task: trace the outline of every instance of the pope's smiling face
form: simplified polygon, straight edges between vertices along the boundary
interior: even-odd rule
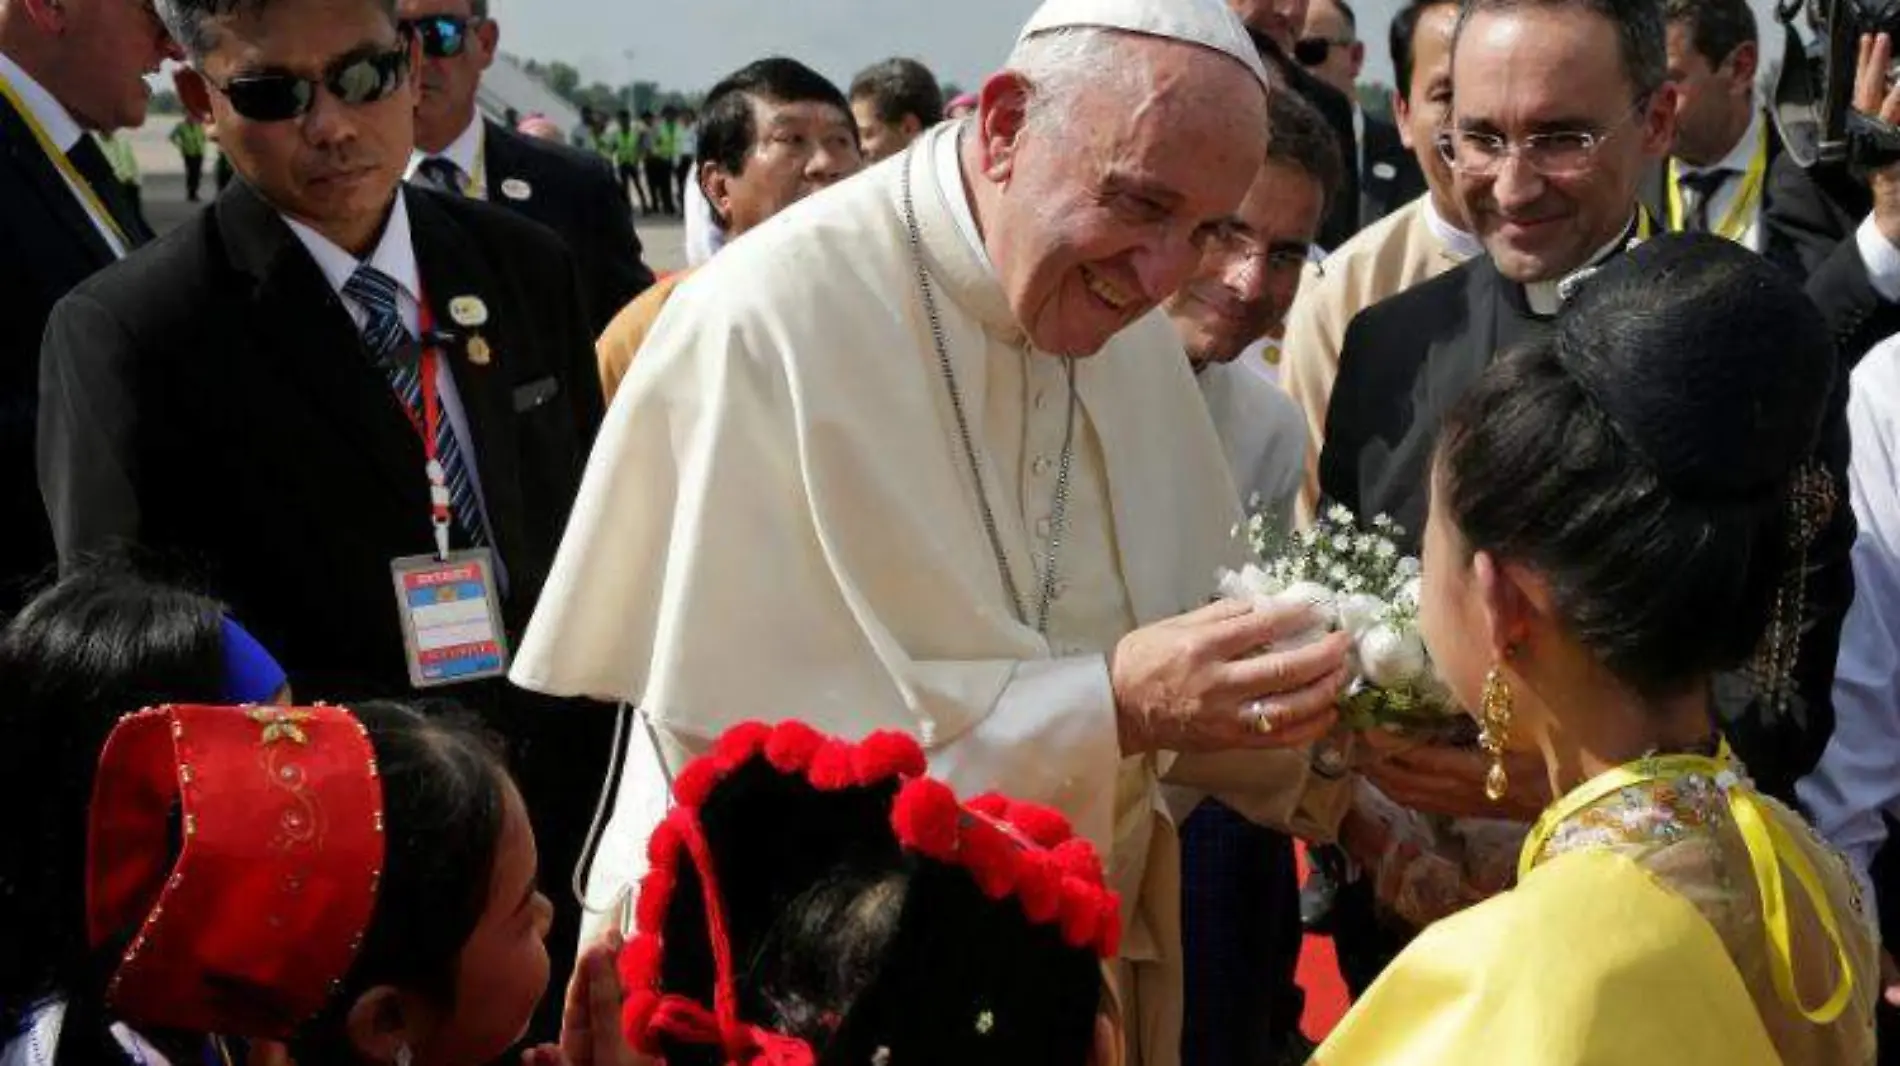
[[[1066,356],[1088,356],[1172,294],[1196,268],[1206,233],[1233,213],[1259,171],[1266,149],[1265,93],[1239,62],[1198,46],[1146,38],[1113,38],[1113,60],[1135,72],[1105,75],[1073,92],[1055,113],[1023,121],[1033,87],[1012,71],[995,76],[983,88],[973,163],[994,187],[982,220],[986,244],[1016,318],[1038,350]]]

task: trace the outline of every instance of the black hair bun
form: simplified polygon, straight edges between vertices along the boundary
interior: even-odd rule
[[[1827,322],[1795,281],[1757,255],[1726,239],[1700,234],[1670,234],[1643,243],[1591,275],[1558,320],[1555,345],[1558,360],[1609,419],[1619,436],[1646,460],[1663,486],[1681,500],[1712,505],[1755,505],[1777,500],[1784,483],[1814,452],[1838,360]]]

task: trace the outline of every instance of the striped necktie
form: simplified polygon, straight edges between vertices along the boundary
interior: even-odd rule
[[[366,264],[359,265],[343,287],[343,294],[355,301],[368,315],[360,332],[373,360],[386,374],[393,390],[416,425],[424,426],[419,360],[397,356],[411,339],[399,312],[397,283],[387,275]],[[439,417],[435,435],[437,458],[443,469],[455,521],[472,546],[485,546],[488,541],[472,479],[449,417]]]
[[[469,195],[469,191],[461,167],[445,157],[433,156],[424,160],[418,167],[415,177],[420,184],[459,196]]]

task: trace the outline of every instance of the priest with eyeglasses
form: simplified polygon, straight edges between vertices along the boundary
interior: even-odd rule
[[[1545,333],[1554,314],[1599,265],[1658,229],[1638,202],[1640,178],[1668,154],[1674,134],[1676,89],[1666,78],[1665,17],[1661,0],[1471,0],[1462,10],[1453,46],[1453,106],[1438,146],[1454,172],[1456,194],[1486,254],[1359,313],[1347,329],[1337,384],[1331,398],[1320,465],[1321,497],[1364,516],[1389,514],[1407,529],[1414,549],[1427,510],[1429,457],[1442,417],[1496,354]],[[1726,678],[1715,694],[1728,737],[1764,792],[1792,801],[1794,782],[1816,764],[1832,729],[1829,691],[1834,651],[1853,585],[1846,554],[1853,538],[1853,516],[1841,506],[1813,549],[1806,593],[1812,628],[1802,640],[1796,693],[1786,706],[1773,706],[1743,677]],[[1371,771],[1383,788],[1416,808],[1454,816],[1529,816],[1544,798],[1528,793],[1517,811],[1485,801],[1476,753],[1430,748],[1397,756],[1393,767]],[[1840,375],[1823,450],[1845,500],[1845,380]]]

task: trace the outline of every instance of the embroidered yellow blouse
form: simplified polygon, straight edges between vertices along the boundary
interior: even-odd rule
[[[1845,863],[1790,810],[1755,793],[1726,763],[1683,757],[1640,761],[1598,778],[1552,806],[1527,841],[1519,887],[1430,927],[1398,958],[1314,1056],[1324,1066],[1495,1062],[1526,1066],[1668,1063],[1672,1066],[1805,1063],[1856,1065],[1874,1062],[1874,1006],[1878,985],[1877,941]],[[1771,935],[1776,910],[1786,919],[1786,936]],[[1777,968],[1792,986],[1784,996]]]

